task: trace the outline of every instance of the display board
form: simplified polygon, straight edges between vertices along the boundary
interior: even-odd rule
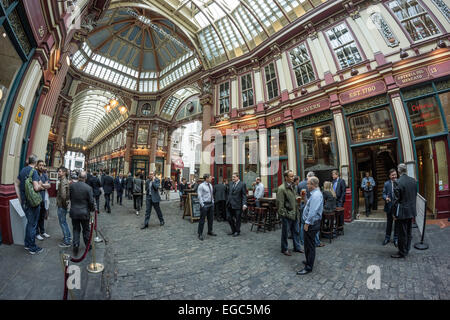
[[[190,194],[189,195],[189,205],[190,207],[191,223],[192,221],[200,219],[200,214],[201,216],[200,209],[200,204],[197,193],[192,193]]]

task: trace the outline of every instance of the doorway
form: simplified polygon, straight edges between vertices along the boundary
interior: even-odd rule
[[[217,171],[217,178],[216,183],[221,183],[226,179],[227,179],[229,183],[231,181],[232,173],[232,165],[230,164],[218,164],[216,165]]]
[[[365,213],[365,202],[364,193],[361,187],[361,184],[366,172],[369,172],[370,176],[375,180],[376,185],[373,192],[374,193],[371,214],[368,219],[386,219],[386,216],[384,212],[384,201],[382,197],[384,182],[389,179],[388,174],[389,170],[397,167],[398,163],[397,152],[397,146],[396,142],[388,142],[374,145],[370,145],[358,147],[352,149],[354,165],[353,179],[355,183],[356,196],[355,200],[356,204],[355,208],[360,218],[366,218]]]

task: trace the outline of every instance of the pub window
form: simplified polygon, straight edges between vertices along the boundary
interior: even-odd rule
[[[283,127],[283,129],[279,131],[278,138],[278,142],[277,139],[276,134],[271,135],[270,140],[270,147],[271,152],[270,154],[272,158],[274,157],[278,157],[287,156],[287,139],[286,132]]]
[[[438,103],[435,96],[431,96],[424,98],[411,100],[406,103],[407,105],[409,115],[413,132],[415,137],[425,136],[442,132],[444,131],[444,127],[443,122],[439,108]]]
[[[408,32],[413,41],[418,41],[440,33],[440,32],[436,25],[428,14],[417,0],[396,0],[389,2],[389,9],[394,13],[402,25],[404,29]]]
[[[230,97],[229,82],[226,82],[219,85],[219,112],[220,114],[227,113],[229,112],[229,108],[230,100],[229,102]]]
[[[254,98],[252,82],[252,78],[251,74],[247,74],[241,77],[241,82],[242,102],[242,106],[243,108],[254,105]]]
[[[326,170],[332,170],[337,168],[337,145],[334,130],[332,123],[326,123],[321,125],[305,128],[298,128],[298,135],[300,143],[301,161],[302,161],[301,166],[305,175],[309,171],[319,172]]]
[[[444,114],[446,118],[447,126],[450,132],[450,91],[446,91],[448,92],[440,93],[439,96],[439,100],[440,98],[442,109],[443,107]]]
[[[290,53],[291,60],[298,86],[301,86],[315,80],[315,77],[311,60],[309,55],[305,44],[302,44],[297,47],[291,50]]]
[[[341,23],[326,32],[334,52],[339,62],[341,68],[346,68],[350,66],[354,65],[362,61],[362,58],[358,49],[356,43],[347,26],[343,23]]]
[[[357,143],[388,138],[394,136],[394,130],[391,115],[387,109],[382,109],[373,111],[358,115],[350,117],[349,122],[350,132],[351,138],[353,143]]]
[[[268,96],[268,100],[270,100],[278,96],[278,88],[275,67],[274,63],[271,63],[265,67],[265,71],[266,87]]]

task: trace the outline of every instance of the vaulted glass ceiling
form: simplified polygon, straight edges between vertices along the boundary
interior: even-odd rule
[[[130,113],[120,114],[118,106],[108,113],[104,108],[115,95],[107,91],[95,89],[88,89],[78,94],[74,99],[70,110],[69,121],[66,140],[67,144],[82,146],[94,144],[105,136],[109,132],[128,118]],[[119,100],[119,106],[123,105],[123,101],[119,97],[115,97]],[[127,106],[128,110],[131,107]]]
[[[170,21],[143,9],[127,8],[109,9],[97,24],[96,28],[89,33],[86,40],[72,58],[73,65],[78,69],[89,75],[99,78],[116,85],[135,91],[151,93],[163,89],[172,83],[197,69],[201,65],[191,48],[188,40],[181,34],[176,26]]]
[[[162,108],[161,112],[161,116],[164,118],[171,120],[178,107],[182,104],[185,100],[194,95],[199,94],[198,90],[191,88],[187,87],[181,89],[177,91],[166,100]]]

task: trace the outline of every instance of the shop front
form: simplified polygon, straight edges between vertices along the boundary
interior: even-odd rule
[[[277,192],[278,188],[284,181],[283,174],[288,168],[288,155],[287,134],[285,125],[278,125],[270,128],[267,135],[268,139],[268,164],[269,182],[269,195]]]
[[[221,136],[216,136],[214,142],[214,171],[215,183],[223,183],[224,180],[231,181],[232,175],[232,143],[233,135],[226,135],[232,128],[220,128]]]
[[[241,180],[245,183],[247,190],[253,190],[253,184],[260,173],[259,148],[258,123],[257,121],[251,121],[239,125],[238,145],[239,151],[238,150],[239,160],[239,173]]]
[[[449,148],[450,94],[450,79],[447,78],[412,87],[409,87],[401,90],[401,94],[403,101],[414,143],[414,150],[416,163],[419,192],[424,196],[427,201],[427,206],[428,212],[438,219],[450,217],[450,192],[449,183],[450,169],[448,165],[450,159]]]
[[[164,157],[156,157],[155,162],[155,175],[157,176],[161,176],[161,179],[165,178],[164,163]]]
[[[372,217],[380,218],[384,218],[385,214],[383,213],[384,203],[382,196],[384,182],[389,179],[389,170],[397,167],[398,163],[403,162],[400,144],[398,140],[398,131],[393,110],[386,94],[377,96],[352,103],[343,106],[343,110],[345,118],[345,123],[350,150],[351,172],[351,179],[353,212],[360,213],[365,212],[365,202],[363,189],[361,187],[362,180],[367,172],[375,180],[375,186],[373,190]]]
[[[134,177],[137,171],[138,172],[145,173],[145,178],[148,174],[149,165],[149,161],[148,157],[144,156],[134,156],[132,157],[132,161],[131,172]]]

